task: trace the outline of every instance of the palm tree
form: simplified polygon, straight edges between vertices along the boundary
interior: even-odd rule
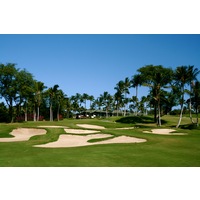
[[[191,122],[194,123],[193,118],[192,120],[191,102],[192,88],[193,81],[197,81],[197,76],[200,72],[200,70],[197,69],[199,68],[194,68],[194,66],[188,66],[189,80],[190,87],[190,91],[189,95],[190,94],[189,109]]]
[[[44,83],[39,81],[35,81],[34,84],[35,101],[37,108],[37,121],[39,121],[40,111],[40,106],[42,102],[42,98],[43,90],[48,87],[44,86]]]
[[[139,74],[137,74],[133,76],[131,80],[131,87],[136,88],[136,114],[137,116],[138,104],[138,86],[141,86],[143,81],[142,80],[142,76]]]
[[[75,96],[75,102],[77,102],[79,106],[79,112],[81,109],[81,104],[83,103],[83,99],[81,94],[80,93],[76,93]]]
[[[141,112],[146,115],[147,115],[147,104],[149,101],[148,97],[144,96],[141,97],[140,106]]]
[[[174,76],[175,83],[179,86],[181,94],[181,101],[180,99],[181,109],[180,114],[177,126],[175,127],[177,128],[179,127],[182,119],[184,104],[184,98],[185,90],[185,86],[190,80],[190,76],[189,71],[187,66],[180,66],[176,68]]]
[[[57,110],[57,119],[59,122],[60,118],[60,109],[63,104],[64,104],[65,96],[63,91],[61,90],[57,90],[56,95]]]
[[[64,99],[65,105],[65,110],[67,114],[67,118],[69,118],[72,110],[73,110],[73,109],[70,98],[69,99],[66,95],[65,97],[65,101]]]
[[[108,117],[108,111],[112,103],[113,99],[111,95],[106,91],[107,92],[105,92],[101,95],[100,96],[101,100],[102,98],[102,103],[105,107],[106,113],[106,117]]]
[[[119,90],[114,94],[114,98],[116,102],[117,116],[119,115],[119,111],[120,107],[122,104],[122,99],[124,98],[120,90]]]
[[[193,107],[195,108],[196,116],[196,122],[197,126],[199,126],[198,113],[200,109],[200,82],[198,81],[196,81],[193,85],[193,97],[191,98],[192,100]]]
[[[82,98],[83,101],[85,105],[85,111],[86,109],[86,102],[89,98],[89,95],[85,93],[83,93]]]
[[[47,92],[48,92],[49,99],[50,109],[50,121],[53,121],[53,107],[52,109],[53,105],[53,102],[55,98],[56,94],[58,90],[57,90],[59,86],[57,85],[52,86],[54,87],[49,88]]]
[[[124,103],[124,117],[126,114],[126,108],[129,101],[128,97],[127,99],[127,94],[130,94],[129,90],[131,83],[128,77],[126,77],[124,83],[124,98],[125,96]]]
[[[132,96],[129,101],[132,103],[129,105],[130,110],[135,113],[133,114],[136,114],[136,108],[138,100],[137,98],[136,100],[136,96]]]
[[[153,98],[151,101],[154,105],[154,118],[155,122],[157,121],[158,126],[161,126],[161,104],[162,88],[166,87],[171,81],[172,77],[172,73],[173,71],[169,68],[164,68],[164,67],[160,65],[156,66],[149,65],[141,68],[138,70],[141,74],[143,81],[143,85],[148,86],[151,90],[151,94]]]
[[[129,89],[131,84],[129,78],[127,77],[126,76],[125,81],[119,81],[114,89],[116,89],[119,95],[120,93],[123,94],[124,94],[124,117],[126,114],[126,106],[128,102],[127,95],[128,93],[129,95]],[[122,98],[122,95],[121,96]]]
[[[124,83],[122,80],[118,82],[114,88],[116,90],[117,90],[114,96],[116,101],[117,113],[117,117],[119,112],[120,107],[122,104],[122,100],[124,99],[123,92],[124,87]]]
[[[94,100],[94,96],[93,95],[89,95],[88,98],[88,99],[90,102],[90,108],[91,110],[92,103]]]

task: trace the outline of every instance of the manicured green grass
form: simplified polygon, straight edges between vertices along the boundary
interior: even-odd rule
[[[57,140],[60,134],[66,134],[62,128],[46,128],[48,134],[32,137],[29,141],[21,142],[8,142],[6,143],[0,142],[0,166],[9,167],[7,166],[40,167],[64,166],[77,167],[109,167],[113,166],[122,167],[143,167],[150,166],[154,167],[165,166],[172,166],[176,167],[191,166],[191,167],[200,166],[200,129],[191,129],[189,118],[183,118],[182,123],[183,128],[175,129],[179,132],[188,134],[186,135],[175,136],[167,135],[159,135],[143,133],[144,130],[150,130],[157,127],[153,122],[151,118],[133,118],[121,119],[121,122],[114,122],[120,118],[116,118],[102,119],[65,120],[58,122],[32,122],[8,124],[0,124],[0,137],[11,137],[9,134],[12,130],[18,127],[36,127],[42,125],[59,125],[66,126],[70,128],[81,128],[76,126],[76,124],[90,124],[103,126],[107,129],[100,131],[103,133],[108,133],[117,136],[124,135],[147,139],[147,142],[135,144],[105,144],[79,147],[65,148],[39,148],[33,147],[33,145],[46,143]],[[161,128],[174,128],[178,120],[178,116],[163,116],[164,123],[165,122]],[[114,128],[129,127],[133,127],[137,127],[137,128],[126,130],[117,130]]]

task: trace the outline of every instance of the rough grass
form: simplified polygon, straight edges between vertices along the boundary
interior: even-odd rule
[[[33,167],[50,166],[91,167],[101,166],[108,167],[114,166],[121,167],[139,167],[152,166],[156,167],[163,166],[180,166],[178,167],[188,166],[193,167],[200,166],[200,131],[195,126],[191,126],[189,119],[190,118],[184,117],[182,121],[182,125],[179,129],[175,129],[176,124],[178,121],[178,116],[164,116],[163,119],[165,122],[161,128],[172,128],[179,132],[184,132],[189,134],[187,135],[176,136],[166,135],[158,135],[143,133],[144,130],[150,130],[157,127],[153,121],[153,117],[132,117],[124,118],[94,119],[72,120],[65,120],[58,122],[32,122],[8,124],[0,124],[0,137],[11,137],[9,134],[12,130],[18,127],[36,127],[42,125],[48,125],[46,126],[57,125],[66,126],[70,128],[80,128],[75,125],[82,123],[103,126],[107,129],[100,131],[103,133],[107,133],[116,136],[124,135],[147,139],[147,143],[129,144],[105,144],[81,147],[63,148],[55,148],[51,149],[45,148],[35,148],[33,145],[46,143],[56,141],[60,134],[66,134],[63,128],[44,128],[48,131],[46,135],[36,136],[32,137],[29,141],[21,142],[0,143],[0,149],[1,153],[0,160],[0,166],[22,166],[26,167],[29,166]],[[132,127],[134,126],[137,128],[126,130],[117,130],[114,128],[128,127]]]

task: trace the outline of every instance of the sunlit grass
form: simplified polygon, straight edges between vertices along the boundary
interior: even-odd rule
[[[178,136],[168,135],[157,135],[142,132],[145,130],[150,130],[153,128],[159,128],[153,121],[153,116],[146,118],[129,118],[129,123],[124,123],[116,122],[119,117],[95,119],[83,119],[79,120],[75,119],[64,119],[63,121],[55,122],[42,121],[40,122],[31,122],[7,124],[0,124],[0,137],[12,137],[8,134],[14,129],[20,127],[38,128],[38,126],[66,126],[70,128],[80,128],[75,124],[87,124],[103,126],[107,129],[101,130],[102,133],[110,134],[114,137],[123,135],[128,136],[143,138],[148,141],[144,143],[132,144],[105,144],[79,147],[65,148],[55,148],[51,149],[45,148],[37,148],[32,145],[50,143],[48,142],[56,141],[61,134],[66,134],[63,128],[44,128],[47,130],[47,134],[33,137],[28,141],[20,142],[12,142],[6,143],[0,142],[0,166],[77,166],[81,167],[88,166],[117,166],[121,167],[126,166],[190,166],[200,166],[200,130],[195,128],[191,129],[186,128],[190,126],[190,119],[187,117],[183,117],[181,124],[182,125],[178,130],[175,127],[178,121],[178,116],[171,116],[167,115],[162,117],[163,122],[164,122],[161,128],[171,128],[181,133],[187,133],[187,135]],[[115,128],[121,128],[123,127],[135,127],[132,129],[118,130]],[[146,119],[148,123],[144,123]],[[126,121],[128,119],[122,119]]]

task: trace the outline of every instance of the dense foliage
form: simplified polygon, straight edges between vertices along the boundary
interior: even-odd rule
[[[0,96],[3,100],[0,106],[0,121],[3,122],[26,121],[33,120],[33,121],[46,120],[59,120],[66,117],[68,118],[73,116],[78,113],[82,113],[86,116],[97,113],[106,117],[116,115],[116,116],[123,115],[146,115],[150,113],[154,114],[154,121],[161,127],[161,117],[166,114],[174,114],[173,107],[180,105],[179,115],[180,115],[177,125],[178,128],[181,122],[182,116],[186,109],[189,111],[191,122],[198,124],[198,115],[200,108],[200,99],[199,81],[196,76],[200,73],[199,69],[192,66],[179,66],[174,70],[170,68],[166,68],[161,65],[156,66],[152,65],[143,66],[137,70],[137,74],[133,74],[131,78],[127,77],[123,80],[119,81],[114,88],[117,92],[114,94],[110,94],[106,91],[99,95],[99,97],[95,99],[93,95],[77,93],[69,98],[59,87],[59,85],[55,85],[48,89],[43,82],[35,80],[32,74],[23,69],[23,70],[16,68],[16,64],[9,63],[7,64],[0,64]],[[138,99],[138,93],[139,87],[149,87],[149,93]],[[135,88],[137,94],[133,95],[130,92],[130,88]],[[196,120],[193,119],[192,114],[195,112]],[[190,98],[186,99],[186,92],[188,97]],[[89,101],[89,106],[86,105]]]

